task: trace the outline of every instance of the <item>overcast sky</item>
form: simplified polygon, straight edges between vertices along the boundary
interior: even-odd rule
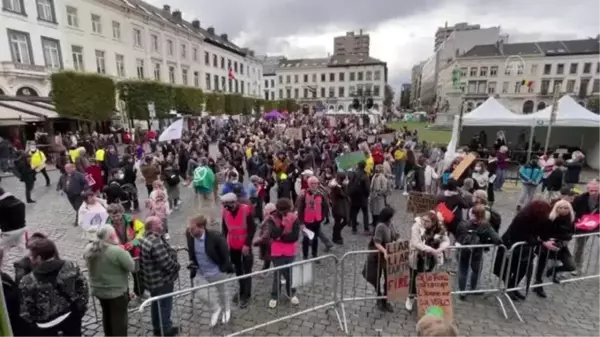
[[[437,27],[458,22],[478,23],[483,27],[501,26],[503,32],[509,34],[509,42],[520,42],[542,40],[584,38],[595,36],[600,33],[599,0],[529,0],[525,1],[509,0],[494,1],[486,0],[375,0],[367,1],[345,0],[149,0],[160,9],[164,3],[171,5],[172,10],[179,9],[186,20],[200,19],[202,28],[213,26],[217,34],[227,33],[236,44],[253,49],[260,54],[283,55],[289,58],[314,57],[324,57],[333,52],[333,37],[351,30],[357,31],[361,28],[371,35],[371,56],[387,62],[389,70],[389,82],[397,92],[402,83],[410,82],[410,72],[413,65],[429,57],[433,51],[433,39]]]

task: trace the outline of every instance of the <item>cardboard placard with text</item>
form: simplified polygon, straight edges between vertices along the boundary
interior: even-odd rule
[[[418,303],[418,309],[419,319],[425,315],[428,310],[434,309],[443,313],[443,318],[451,323],[453,319],[453,312],[451,291],[450,276],[447,272],[440,272],[438,273],[421,273],[417,275],[416,283]]]
[[[409,293],[410,276],[409,261],[409,240],[399,240],[387,244],[386,249],[388,253],[388,257],[386,266],[387,270],[387,296],[389,301],[402,301],[406,299]]]
[[[300,128],[287,128],[285,131],[285,135],[290,139],[294,140],[298,140],[302,141],[303,140],[302,135],[302,129]]]
[[[435,195],[426,193],[418,192],[409,192],[409,198],[407,202],[407,212],[409,213],[418,214],[426,212],[432,210],[436,207],[437,203],[437,198]]]
[[[460,178],[460,177],[464,172],[476,159],[476,158],[475,154],[471,153],[470,153],[461,161],[453,171],[451,175],[452,178],[456,180]]]

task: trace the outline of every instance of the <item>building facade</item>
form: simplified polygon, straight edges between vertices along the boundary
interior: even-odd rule
[[[370,38],[369,34],[363,33],[362,29],[356,34],[353,32],[347,32],[345,36],[339,36],[334,38],[334,56],[345,56],[354,55],[366,57],[370,55]]]
[[[481,26],[478,24],[471,25],[465,22],[461,23],[458,23],[454,25],[449,27],[447,21],[444,27],[438,27],[438,28],[435,34],[434,45],[434,51],[436,51],[444,41],[456,31],[475,30],[481,29]]]
[[[421,72],[424,62],[421,62],[420,64],[413,66],[411,73],[411,82],[410,101],[410,105],[412,109],[418,109],[420,106],[419,97],[420,99],[421,77]]]
[[[251,97],[262,97],[262,65],[251,50],[239,47],[232,43],[226,34],[218,34],[212,26],[204,30],[197,19],[191,22],[183,20],[180,11],[172,11],[167,4],[161,9],[137,0],[5,0],[0,15],[0,45],[7,47],[0,49],[0,61],[2,65],[0,76],[0,90],[9,95],[19,95],[19,88],[26,86],[38,96],[51,96],[49,74],[63,69],[103,74],[118,80],[134,79],[152,80],[179,85],[197,87],[209,92],[239,93]]]
[[[381,110],[383,106],[385,87],[387,80],[387,64],[375,58],[354,56],[334,56],[330,58],[309,59],[281,60],[275,70],[275,99],[292,99],[296,100],[304,112],[326,109],[351,111],[356,99],[360,110],[368,108],[372,102],[372,109]]]
[[[268,100],[276,100],[276,70],[278,66],[281,61],[285,60],[285,57],[281,56],[262,56],[258,58],[261,60],[263,71],[263,77],[264,83],[263,88],[263,99]]]

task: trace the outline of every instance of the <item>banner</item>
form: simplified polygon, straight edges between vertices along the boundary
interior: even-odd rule
[[[170,125],[163,131],[159,137],[158,141],[160,142],[164,142],[173,140],[177,140],[181,138],[183,129],[183,118],[181,118],[174,122]]]
[[[302,135],[302,129],[300,128],[288,128],[286,129],[285,130],[285,135],[290,139],[294,140],[298,140],[302,141],[303,140]]]
[[[387,294],[388,300],[395,301],[403,301],[408,297],[409,293],[410,276],[409,261],[409,240],[402,240],[389,243],[385,246],[388,254],[387,265]]]
[[[450,176],[457,181],[464,172],[476,159],[476,155],[472,153],[470,153],[463,159],[460,162],[454,170]]]
[[[367,160],[366,159],[364,152],[360,151],[356,151],[351,153],[345,154],[336,158],[335,161],[337,166],[340,171],[345,171],[350,170],[355,168],[359,162]]]
[[[441,311],[444,319],[452,322],[453,318],[453,313],[451,292],[450,277],[448,273],[444,272],[437,273],[418,273],[416,282],[417,290],[418,306],[419,318],[423,317],[427,312],[429,310]]]
[[[105,224],[109,216],[105,210],[101,210],[103,211],[97,212],[87,211],[83,219],[82,228],[86,231],[95,231],[101,226]]]
[[[436,195],[419,192],[414,192],[409,192],[409,198],[407,202],[407,210],[406,208],[407,213],[420,214],[432,210],[436,207],[437,203],[437,199]]]

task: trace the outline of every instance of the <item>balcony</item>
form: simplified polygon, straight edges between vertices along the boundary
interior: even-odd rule
[[[5,61],[6,62],[0,62],[0,75],[10,77],[22,78],[37,79],[47,79],[52,72],[52,70],[46,66],[26,64],[17,63]]]

